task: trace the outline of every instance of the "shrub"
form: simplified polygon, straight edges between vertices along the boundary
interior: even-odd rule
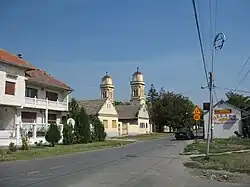
[[[40,147],[38,148],[44,147],[43,142],[41,139],[39,142],[35,142],[36,147]]]
[[[9,151],[13,152],[17,151],[17,147],[12,141],[9,145]]]
[[[91,116],[93,127],[94,125],[93,139],[96,140],[100,141],[104,141],[107,135],[105,131],[104,125],[103,124],[99,119],[99,118],[95,116]]]
[[[67,125],[69,124],[64,124],[63,127],[63,144],[69,145],[73,143],[74,139],[74,137],[73,126],[71,124]]]
[[[29,148],[29,139],[27,135],[23,135],[21,139],[22,141],[22,145],[21,149],[24,150],[28,150]]]
[[[50,143],[53,148],[57,142],[58,144],[58,142],[61,138],[60,132],[58,126],[55,124],[51,124],[49,127],[49,128],[45,136],[46,141]]]

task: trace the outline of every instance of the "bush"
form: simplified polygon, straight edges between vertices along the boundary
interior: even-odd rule
[[[9,151],[13,152],[17,151],[17,147],[12,141],[9,145]]]
[[[43,148],[44,147],[43,142],[41,139],[39,142],[35,142],[36,147]]]
[[[94,130],[93,135],[92,134],[94,140],[103,141],[104,141],[107,135],[105,131],[104,125],[103,124],[99,119],[98,117],[94,116],[91,117],[92,121],[92,125],[94,126]]]
[[[21,139],[22,141],[22,145],[21,149],[24,150],[28,150],[29,148],[29,139],[27,135],[23,135]]]
[[[60,132],[58,126],[55,124],[51,124],[49,127],[49,128],[45,136],[46,141],[50,143],[53,148],[57,142],[58,144],[58,142],[61,138]]]
[[[70,124],[71,125],[65,124],[63,126],[63,144],[68,145],[72,144],[74,140],[74,137],[73,126]]]

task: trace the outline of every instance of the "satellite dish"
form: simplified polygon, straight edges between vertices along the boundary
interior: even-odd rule
[[[73,118],[69,118],[67,121],[68,126],[69,125],[72,125],[73,129],[75,125],[75,120]]]

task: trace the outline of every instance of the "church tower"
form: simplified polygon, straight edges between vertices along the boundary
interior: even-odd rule
[[[132,81],[130,82],[131,88],[131,103],[134,104],[141,104],[141,105],[145,104],[145,95],[144,90],[145,84],[143,79],[143,75],[140,71],[139,73],[139,69],[137,66],[137,70],[132,76]]]
[[[109,98],[112,102],[114,98],[114,87],[111,76],[108,75],[108,72],[106,72],[106,74],[102,79],[101,85],[100,86],[101,94],[101,98],[104,99]]]

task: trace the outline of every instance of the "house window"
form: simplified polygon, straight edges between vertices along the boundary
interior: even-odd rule
[[[140,128],[145,128],[145,123],[140,123]]]
[[[112,120],[112,128],[117,128],[117,121],[116,120]]]
[[[38,96],[38,90],[33,88],[26,87],[25,93],[25,97],[28,97],[33,98]]]
[[[53,101],[57,101],[58,99],[58,93],[57,93],[46,91],[46,98],[48,98],[48,100]]]
[[[8,95],[15,95],[15,83],[13,82],[6,81],[5,84],[5,94]]]
[[[148,128],[148,124],[146,122],[146,128]]]
[[[108,120],[103,120],[103,122],[104,128],[108,128]]]
[[[48,123],[51,124],[56,124],[57,115],[55,114],[48,114]]]
[[[22,122],[27,123],[35,123],[36,121],[36,114],[37,116],[36,112],[21,112],[21,116]]]

